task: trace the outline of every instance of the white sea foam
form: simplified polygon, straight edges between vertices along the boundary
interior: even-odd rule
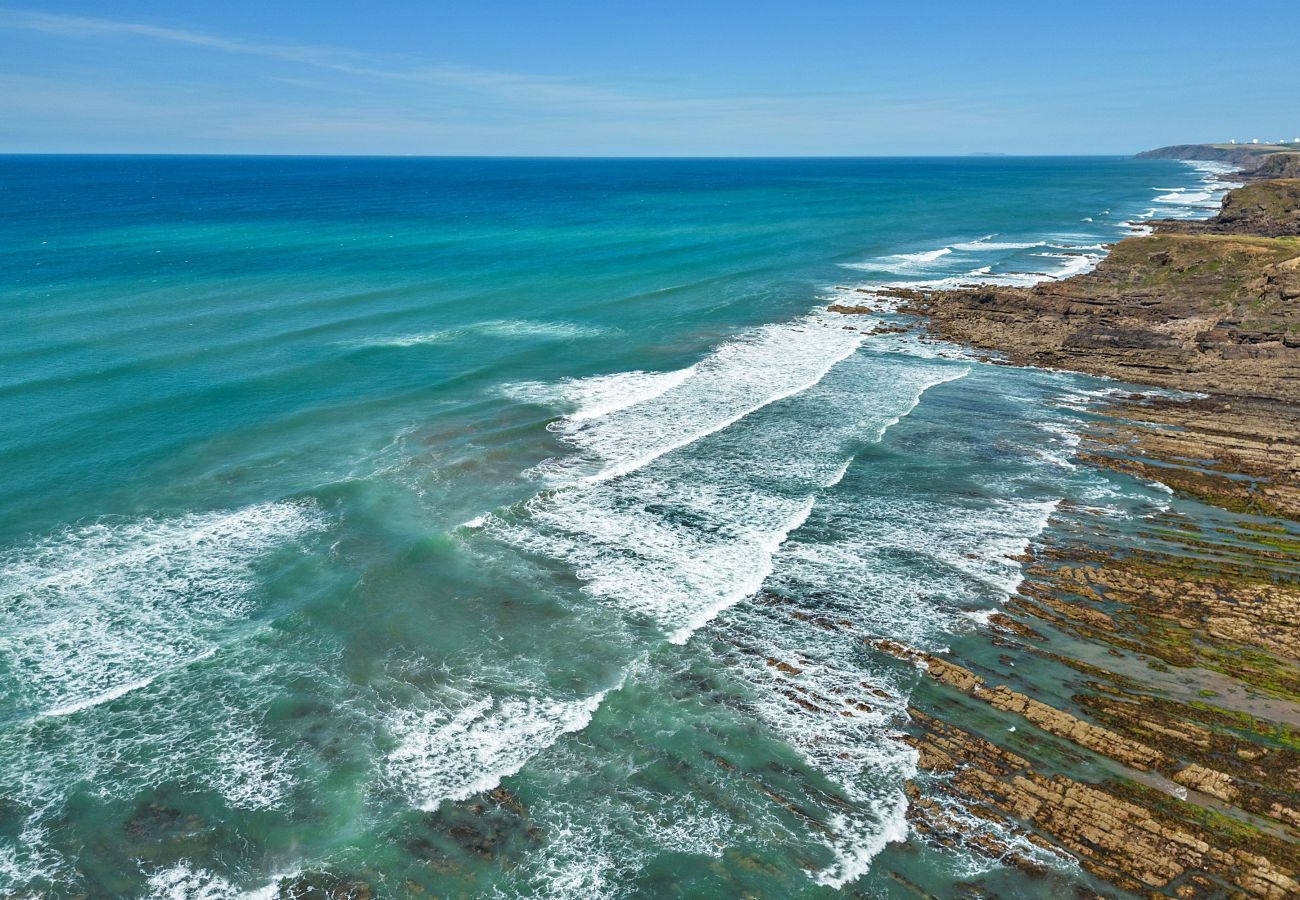
[[[852,635],[837,643],[819,631],[810,646],[807,626],[775,633],[756,618],[763,607],[737,603],[756,594],[788,556],[786,541],[806,522],[818,497],[845,479],[857,445],[879,441],[889,429],[916,408],[926,390],[969,373],[966,366],[863,355],[843,361],[830,378],[778,408],[727,427],[684,452],[670,455],[619,480],[574,485],[537,496],[521,513],[493,516],[484,528],[491,537],[570,564],[592,598],[626,614],[658,623],[668,641],[683,642],[702,626],[732,642],[762,630],[761,653],[741,660],[756,689],[748,699],[766,727],[773,729],[852,802],[854,811],[831,814],[826,833],[801,834],[799,840],[822,843],[832,861],[816,877],[826,885],[844,885],[859,877],[882,846],[905,835],[903,783],[915,769],[914,752],[889,737],[905,715],[901,690],[872,710],[843,706],[815,715],[770,688],[778,673],[765,662],[766,655],[795,659],[803,669],[799,686],[816,694],[836,694],[838,703],[863,694],[864,671],[853,662],[862,644]],[[530,872],[541,872],[547,892],[563,897],[615,891],[639,866],[612,816],[612,824],[598,828],[565,826]],[[649,841],[661,851],[717,853],[741,825],[700,809],[671,817],[658,801],[637,812],[638,842]],[[461,739],[438,736],[445,757],[468,758],[475,751],[460,752]],[[444,716],[415,730],[426,736],[452,720]],[[421,738],[411,756],[424,759],[434,747]],[[546,733],[533,746],[547,745],[560,727],[539,725]],[[444,775],[445,759],[438,760],[435,780],[454,783]],[[583,803],[584,821],[593,818],[593,804]],[[478,762],[473,771],[492,771],[497,765]],[[488,704],[482,701],[469,718],[482,715]]]
[[[266,552],[324,526],[323,514],[309,503],[267,503],[236,511],[195,514],[166,519],[97,524],[69,530],[0,552],[0,656],[16,680],[8,689],[34,710],[48,716],[68,716],[144,688],[161,673],[193,663],[211,653],[222,631],[251,612],[254,565]]]
[[[0,853],[0,889],[23,889],[60,861],[38,840],[47,824],[66,814],[66,790],[89,784],[104,801],[124,802],[161,783],[178,782],[217,793],[233,808],[265,809],[281,805],[292,782],[294,763],[263,735],[256,706],[267,699],[265,687],[295,677],[279,665],[259,677],[256,644],[222,642],[254,609],[253,587],[260,558],[325,526],[325,516],[310,503],[269,503],[234,511],[128,521],[100,522],[5,550],[0,557],[0,640],[8,691],[36,716],[11,722],[0,735],[0,778],[10,799],[29,809],[19,842]],[[214,654],[220,644],[236,668],[196,664]],[[192,716],[195,696],[205,698],[201,717]],[[130,696],[148,692],[147,702],[129,702]],[[327,680],[322,672],[311,672],[317,683]],[[39,755],[41,767],[27,765]]]
[[[1238,171],[1238,167],[1228,163],[1205,160],[1183,160],[1184,165],[1204,175],[1203,181],[1216,184],[1222,183],[1218,176],[1230,174]]]
[[[64,861],[42,842],[43,831],[58,827],[69,813],[68,800],[92,785],[96,802],[127,809],[161,785],[178,784],[199,795],[210,791],[211,801],[228,809],[265,810],[282,807],[300,773],[302,745],[278,742],[263,723],[267,705],[283,695],[284,685],[312,683],[337,691],[332,659],[311,663],[290,663],[254,640],[227,648],[219,655],[227,664],[196,667],[155,679],[148,703],[122,704],[107,717],[73,715],[18,721],[0,733],[0,780],[10,801],[25,810],[22,835],[7,847],[0,846],[0,893],[36,888],[42,880],[76,886],[75,859]],[[351,720],[351,733],[364,735],[368,719],[342,704],[331,715]],[[197,890],[210,875],[195,869],[196,882],[177,881],[176,890],[188,883]],[[29,764],[38,752],[43,763],[37,768]],[[195,697],[204,698],[196,715]],[[223,882],[219,877],[212,889],[217,890]],[[62,873],[51,879],[50,870]]]
[[[640,477],[627,492],[622,486],[595,486],[565,491],[530,505],[527,525],[490,522],[488,527],[498,537],[535,552],[561,559],[574,567],[589,594],[615,606],[631,616],[660,623],[670,641],[680,644],[717,612],[754,593],[770,570],[770,556],[789,532],[802,523],[812,505],[811,498],[754,497],[755,521],[746,523],[735,508],[723,522],[712,518],[728,511],[730,491],[709,485],[696,486],[693,497],[675,497],[668,486]],[[692,513],[709,523],[708,530],[684,527],[659,507],[673,502],[689,506]],[[646,505],[637,508],[628,501]]]
[[[385,338],[372,338],[357,342],[360,346],[393,347],[401,348],[441,343],[454,339],[456,333],[449,331],[430,331],[430,332],[399,335]]]
[[[1201,189],[1184,187],[1170,188],[1152,188],[1159,193],[1153,201],[1166,206],[1162,214],[1165,218],[1180,219],[1197,219],[1204,218],[1219,208],[1225,194],[1242,184],[1225,181],[1221,176],[1233,171],[1233,167],[1227,164],[1197,161],[1182,161],[1201,176]],[[1142,215],[1141,219],[1153,218],[1158,212],[1154,209]],[[1150,230],[1144,228],[1132,233],[1149,234]]]
[[[584,730],[610,690],[619,690],[620,685],[574,701],[535,697],[499,699],[486,696],[457,708],[438,707],[422,711],[402,709],[392,713],[386,724],[399,743],[384,761],[388,781],[418,809],[434,810],[445,800],[462,800],[497,786],[502,779],[518,772],[532,757],[546,749],[564,734]]]
[[[933,498],[879,498],[862,504],[860,512],[832,504],[826,514],[834,516],[840,533],[834,541],[788,544],[778,559],[774,584],[791,584],[793,593],[830,593],[851,598],[872,598],[873,608],[859,614],[862,627],[876,634],[935,650],[952,631],[961,630],[964,613],[1002,602],[1017,589],[1024,575],[1015,559],[1043,532],[1059,500],[987,500],[978,504],[953,503],[936,509]]]
[[[1022,499],[1005,485],[989,483],[982,497],[879,494],[834,500],[829,488],[846,476],[853,459],[824,450],[834,445],[835,425],[809,416],[816,403],[847,419],[845,396],[869,407],[857,424],[886,429],[913,405],[877,419],[878,397],[843,383],[862,355],[838,366],[832,376],[795,397],[803,433],[780,436],[798,451],[785,460],[765,430],[778,416],[776,407],[749,419],[729,421],[680,452],[656,458],[616,482],[565,488],[531,501],[522,516],[493,517],[485,528],[500,539],[571,564],[592,596],[661,623],[671,637],[674,622],[692,630],[691,607],[709,621],[707,635],[749,649],[734,664],[755,690],[746,694],[746,712],[783,738],[811,768],[837,785],[849,805],[804,836],[825,844],[833,861],[813,876],[823,885],[841,888],[860,877],[883,846],[906,835],[906,802],[899,785],[916,774],[914,755],[889,737],[905,714],[906,690],[862,669],[862,635],[884,635],[938,650],[952,633],[987,619],[1022,580],[1017,557],[1044,531],[1060,500],[1038,494]],[[613,893],[637,871],[624,846],[608,833],[571,829],[556,844],[566,849],[546,871],[558,896]],[[976,280],[1019,285],[1068,276],[1095,267],[1106,247],[1081,237],[1038,257],[1052,262],[1041,272],[995,273],[990,266],[921,284],[944,286]],[[1045,422],[1046,440],[1022,453],[1033,484],[1074,476],[1071,461],[1079,437],[1068,420]],[[713,586],[690,568],[697,561],[716,578],[752,595],[745,574],[782,596],[808,598],[827,626],[808,625],[808,613],[782,619],[783,606],[729,601],[714,611],[708,603]],[[855,268],[917,273],[947,254],[928,250],[928,258],[902,254]],[[1048,245],[998,246],[991,235],[946,251],[1025,250]],[[734,822],[727,828],[701,827],[715,845],[743,829]],[[930,348],[889,335],[878,340],[926,352]],[[834,539],[799,536],[834,523]],[[883,309],[882,299],[855,290],[851,297]],[[811,485],[814,503],[802,508],[792,504]],[[655,837],[661,852],[679,848],[676,839]],[[867,686],[886,691],[857,704]],[[663,413],[657,396],[640,410]],[[716,853],[706,842],[685,852]],[[762,476],[746,487],[744,472]],[[1045,476],[1050,467],[1071,473]],[[788,491],[771,493],[773,481]]]
[[[1122,229],[1130,236],[1149,236],[1154,230],[1144,222],[1158,216],[1169,219],[1203,219],[1218,210],[1227,191],[1242,185],[1223,181],[1220,176],[1232,170],[1232,166],[1216,163],[1203,163],[1199,161],[1183,161],[1196,171],[1202,174],[1200,189],[1192,187],[1153,187],[1157,194],[1153,201],[1163,207],[1153,207],[1138,215],[1135,220],[1118,223],[1115,227]]]
[[[952,247],[944,247],[936,249],[909,254],[899,254],[892,257],[910,262],[924,263],[933,261],[952,252]]]
[[[953,252],[953,247],[943,247],[933,250],[901,254],[894,254],[861,263],[842,263],[842,267],[852,269],[889,272],[900,274],[924,270],[931,264]]]
[[[688,854],[701,857],[717,857],[744,836],[771,838],[781,824],[764,816],[761,809],[751,812],[760,821],[742,824],[716,806],[688,791],[670,795],[624,782],[614,784],[602,783],[607,774],[594,767],[590,759],[562,753],[551,753],[552,767],[572,774],[543,795],[530,811],[547,836],[546,844],[521,867],[511,871],[509,888],[497,891],[495,897],[543,896],[560,900],[633,896],[637,873],[648,860],[659,854]],[[576,782],[599,785],[600,790],[579,801],[550,797],[555,788],[565,789]]]
[[[831,861],[812,876],[823,885],[841,888],[859,878],[883,846],[906,835],[904,783],[915,774],[915,755],[892,736],[906,716],[907,685],[863,668],[862,636],[888,636],[933,650],[991,610],[1020,584],[1021,567],[1013,560],[1041,533],[1058,502],[1054,499],[1008,498],[1006,485],[990,484],[982,497],[946,494],[905,497],[890,488],[838,497],[833,489],[851,470],[854,443],[877,441],[916,406],[928,387],[967,373],[967,367],[938,362],[885,363],[882,353],[850,355],[813,386],[613,481],[574,484],[541,494],[522,509],[491,516],[483,527],[489,537],[570,564],[595,601],[660,625],[666,638],[679,639],[704,626],[708,637],[749,650],[730,662],[752,689],[745,693],[746,714],[781,738],[841,796],[816,829],[804,829],[797,839],[822,844]],[[642,859],[673,851],[709,854],[744,838],[746,825],[698,810],[663,824],[663,799],[642,797],[628,807],[645,826],[633,839],[618,815],[589,826],[534,806],[554,838],[521,877],[532,889],[560,896],[615,895],[635,876]],[[1069,461],[1074,435],[1065,422],[1051,422],[1047,466]],[[786,597],[814,598],[806,614],[785,616],[781,603],[744,603],[760,587]],[[695,377],[633,407],[646,417],[673,409],[672,390],[701,388]],[[588,821],[604,795],[580,805]],[[810,625],[808,613],[821,614],[830,626]],[[1032,470],[1033,451],[1022,454]]]
[[[850,804],[835,806],[824,831],[813,831],[832,853],[833,862],[813,875],[818,883],[838,889],[860,878],[883,847],[906,836],[906,800],[900,786],[915,776],[915,756],[892,735],[906,718],[907,683],[895,683],[888,669],[873,671],[861,656],[863,637],[884,636],[937,652],[953,633],[991,615],[997,604],[1017,589],[1023,574],[1015,558],[1043,532],[1059,500],[1008,497],[1006,485],[991,482],[977,499],[960,494],[901,491],[888,483],[876,491],[827,492],[819,501],[816,521],[779,549],[765,588],[777,596],[803,600],[739,605],[710,625],[710,634],[745,651],[732,662],[753,686],[748,708],[764,726],[777,732],[815,770],[832,781]],[[1071,442],[1060,422],[1060,439]]]
[[[584,582],[584,590],[636,618],[659,622],[670,642],[681,643],[716,614],[757,591],[769,573],[772,556],[786,538],[806,520],[818,493],[842,479],[855,441],[878,440],[888,428],[915,407],[922,392],[967,373],[966,367],[912,364],[891,372],[891,383],[874,385],[877,395],[844,408],[843,388],[823,388],[800,398],[793,413],[736,427],[739,415],[710,428],[710,445],[698,452],[662,461],[613,481],[582,483],[540,495],[527,504],[522,517],[492,517],[483,528],[490,534],[508,543],[567,562]],[[671,421],[681,407],[666,394],[640,410],[644,421]],[[712,411],[707,395],[694,397],[690,405]],[[798,443],[798,454],[785,450],[790,443]],[[715,382],[716,389],[729,392],[730,386]],[[741,375],[747,382],[762,371]],[[685,385],[703,388],[694,378]],[[604,423],[619,421],[613,414]]]
[[[544,801],[532,814],[546,824],[547,842],[523,870],[513,869],[506,877],[516,881],[511,890],[496,890],[492,897],[504,900],[528,896],[542,896],[559,900],[582,900],[625,896],[628,892],[626,881],[635,875],[639,863],[632,842],[618,834],[607,822],[601,822],[593,802],[578,809],[563,804]],[[610,798],[599,798],[606,806],[611,805]]]
[[[554,428],[579,453],[539,466],[537,473],[555,482],[602,481],[627,475],[666,455],[730,426],[768,405],[795,395],[817,384],[836,364],[854,352],[864,339],[861,332],[843,329],[842,322],[827,314],[815,313],[791,323],[762,327],[725,343],[689,370],[689,376],[652,381],[653,389],[665,388],[643,401],[616,407],[601,416],[560,420]]]
[[[1005,241],[1001,242],[990,240],[997,235],[990,235],[975,241],[953,244],[953,249],[969,252],[999,251],[1029,249],[1044,246],[1047,241],[1041,240],[1022,242],[1011,242]]]
[[[1190,205],[1203,204],[1213,199],[1215,195],[1209,192],[1197,192],[1180,189],[1174,192],[1157,196],[1155,202],[1184,205]]]
[[[916,772],[916,752],[896,739],[896,729],[906,721],[907,684],[897,683],[889,670],[873,671],[862,659],[861,634],[845,620],[846,611],[837,608],[832,615],[839,623],[831,630],[809,623],[809,609],[791,617],[782,606],[747,604],[727,614],[710,628],[712,636],[743,651],[731,658],[732,671],[748,684],[747,713],[798,753],[807,767],[832,784],[844,801],[831,807],[821,830],[807,829],[807,837],[823,845],[832,860],[813,875],[818,883],[839,889],[865,874],[872,860],[887,844],[905,838],[907,801],[902,787]],[[778,565],[782,569],[789,560],[788,551],[780,553]]]
[[[1007,828],[985,817],[975,814],[945,791],[933,791],[926,794],[927,798],[941,809],[941,820],[953,823],[953,828],[969,843],[984,837],[992,839],[983,842],[983,846],[1001,847],[1001,855],[991,860],[982,853],[953,854],[957,878],[965,880],[977,879],[1004,866],[1013,865],[1015,860],[1028,860],[1041,867],[1066,872],[1077,871],[1077,860],[1067,852],[1030,840],[1027,834],[1018,829]],[[936,843],[937,850],[951,852],[951,847]],[[927,837],[921,835],[921,840],[928,841]]]
[[[934,290],[947,290],[984,284],[1014,287],[1029,287],[1044,281],[1058,280],[1089,271],[1097,266],[1103,257],[1100,253],[1040,253],[1032,255],[1038,258],[1063,261],[1044,271],[1031,271],[997,272],[990,266],[979,267],[960,275],[924,280],[891,282],[885,286],[893,287]]]
[[[899,353],[919,359],[975,362],[984,358],[970,347],[948,342],[919,337],[915,334],[895,333],[876,336],[873,341],[884,352]]]
[[[559,403],[572,409],[565,417],[570,422],[580,422],[600,417],[654,398],[677,386],[695,374],[696,366],[665,372],[636,371],[562,380],[558,383],[525,382],[506,385],[503,390],[509,397],[529,402]]]
[[[877,809],[878,815],[870,831],[862,831],[860,818],[844,815],[834,815],[829,823],[833,834],[846,836],[850,839],[833,849],[837,850],[834,863],[816,874],[815,882],[836,889],[851,884],[867,872],[873,859],[889,844],[905,840],[908,835],[907,811],[909,802],[901,790],[893,799],[892,807]]]
[[[1090,271],[1098,265],[1102,257],[1096,254],[1045,253],[1037,255],[1043,258],[1064,260],[1057,268],[1048,273],[1048,277],[1056,280],[1060,280]]]
[[[1045,245],[1056,249],[1070,251],[1105,251],[1109,249],[1110,245],[1101,243],[1083,244],[1055,243],[1045,243]]]
[[[133,691],[147,686],[153,682],[155,676],[149,676],[139,680],[115,686],[99,694],[64,705],[50,708],[40,712],[41,717],[57,717],[70,715],[88,708],[112,701]]]
[[[237,900],[272,900],[280,894],[280,881],[292,875],[280,876],[261,888],[250,890],[241,889],[226,879],[212,872],[196,867],[188,860],[183,859],[172,865],[157,869],[147,875],[150,897],[154,900]]]
[[[1154,229],[1150,226],[1128,222],[1121,222],[1116,227],[1124,230],[1130,236],[1137,237],[1148,236],[1154,233]]]
[[[858,359],[836,378],[871,382],[878,395],[864,399],[839,383],[828,386],[820,382],[832,365],[814,358],[814,351],[852,352],[860,341],[814,316],[786,327],[765,329],[724,346],[666,389],[642,391],[635,405],[610,404],[609,412],[561,427],[586,429],[628,422],[674,424],[689,411],[707,416],[703,423],[689,424],[679,434],[706,432],[708,436],[656,454],[655,460],[614,479],[575,482],[538,495],[521,509],[487,516],[481,535],[567,563],[583,581],[585,594],[633,620],[657,623],[665,640],[680,644],[724,610],[759,591],[784,540],[807,519],[818,493],[844,478],[857,442],[875,440],[916,406],[926,389],[965,374],[969,369],[940,363],[882,364]],[[461,799],[493,786],[568,733],[586,728],[603,694],[578,700],[500,699],[489,696],[392,713],[388,727],[399,743],[385,763],[386,779],[414,804],[429,809],[446,799]],[[569,883],[574,873],[552,872],[554,883]],[[788,411],[774,407],[780,397],[796,406]],[[784,451],[791,440],[800,441],[800,453]],[[641,444],[623,458],[642,459]],[[781,358],[792,372],[773,371]],[[757,418],[746,412],[760,408],[772,410]],[[794,389],[812,380],[806,394]],[[888,369],[890,381],[874,383]],[[591,887],[589,877],[573,882]]]
[[[789,535],[805,523],[815,503],[815,497],[809,497],[777,531],[763,535],[757,546],[757,565],[744,576],[730,583],[725,590],[717,593],[712,601],[695,610],[680,627],[668,636],[669,643],[683,644],[700,628],[709,622],[719,613],[759,590],[771,571],[772,557]],[[846,461],[841,472],[846,471],[850,461]]]
[[[279,806],[286,796],[293,782],[292,768],[288,755],[274,747],[271,742],[258,735],[251,723],[227,720],[224,736],[217,754],[217,764],[208,779],[232,807],[244,809],[270,809]]]
[[[1038,429],[1052,436],[1046,446],[1039,447],[1035,452],[1042,458],[1053,464],[1073,471],[1076,467],[1072,461],[1081,439],[1075,427],[1061,422],[1045,421],[1037,424]]]
[[[924,641],[989,610],[970,606],[1015,583],[1019,568],[1000,558],[1028,542],[1051,514],[1047,501],[1011,501],[936,511],[923,505],[887,510],[859,499],[821,511],[846,523],[829,544],[791,542],[829,489],[846,477],[860,443],[876,440],[916,406],[926,389],[967,371],[952,365],[917,366],[899,382],[885,369],[874,381],[825,385],[823,380],[860,347],[841,323],[814,316],[793,326],[773,326],[724,347],[697,366],[675,372],[634,372],[551,385],[516,385],[521,397],[573,407],[555,426],[577,457],[549,468],[561,486],[532,500],[522,516],[478,516],[465,526],[572,564],[591,596],[615,609],[650,619],[674,642],[712,621],[719,635],[742,635],[724,612],[765,584],[800,582],[832,604],[856,597],[860,607],[847,613],[862,631],[907,633],[893,617],[904,617]],[[816,695],[841,697],[870,683],[893,693],[847,715],[800,714],[802,707],[768,691],[757,690],[758,720],[786,737],[808,765],[841,787],[855,811],[827,816],[825,840],[834,861],[814,875],[821,884],[839,888],[857,879],[885,843],[903,836],[905,803],[898,786],[915,771],[913,757],[889,737],[904,705],[903,690],[862,671],[857,633],[836,644],[823,632],[774,634],[766,623],[736,615],[768,653],[799,655],[798,686]],[[569,733],[586,728],[607,693],[572,699],[491,696],[393,713],[387,724],[399,743],[385,763],[387,776],[415,805],[428,808],[490,788]],[[284,796],[290,763],[282,752],[250,729],[248,741],[233,743],[214,782],[232,806],[274,806]],[[668,851],[715,855],[735,830],[722,815],[702,808],[646,814],[641,837]],[[613,894],[630,866],[614,846],[587,832],[585,850],[554,872],[555,886],[579,896]],[[232,883],[184,863],[150,875],[157,896],[231,897]],[[134,681],[110,683],[101,693],[68,692],[69,702],[44,708],[59,717],[149,686],[156,673]],[[1084,256],[1059,253],[1057,272],[993,274],[986,266],[969,273],[1011,279],[1057,277]],[[889,565],[896,554],[922,559],[936,570],[909,579]],[[773,668],[759,657],[746,678],[756,687],[770,686]],[[548,845],[566,843],[563,816],[548,820]],[[922,267],[955,249],[945,248],[913,262]],[[1032,249],[985,241],[980,250]],[[801,404],[795,414],[783,415],[782,400]]]
[[[66,861],[49,846],[47,829],[30,817],[24,822],[15,845],[0,845],[0,889],[7,896],[22,896],[22,889],[35,882],[57,883],[68,883],[73,876]]]
[[[605,336],[609,333],[609,329],[580,323],[518,320],[494,320],[469,326],[466,330],[479,335],[512,338],[518,337],[566,340],[580,338],[596,338]]]
[[[466,337],[492,337],[506,339],[542,339],[565,340],[602,337],[608,333],[606,329],[594,326],[562,321],[553,322],[526,320],[489,320],[457,327],[398,335],[370,337],[349,343],[364,347],[388,347],[403,348],[454,341]]]

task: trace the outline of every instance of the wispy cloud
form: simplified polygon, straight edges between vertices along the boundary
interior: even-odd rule
[[[918,122],[943,120],[953,127],[982,116],[980,98],[897,98],[878,86],[872,95],[855,94],[852,85],[827,93],[752,94],[686,81],[603,83],[571,77],[458,66],[409,57],[263,40],[132,21],[0,7],[0,33],[39,35],[55,41],[146,42],[207,52],[211,66],[187,61],[174,79],[147,78],[134,66],[89,69],[79,64],[27,75],[41,80],[0,98],[0,117],[23,123],[28,138],[8,144],[50,146],[55,135],[130,148],[193,147],[311,152],[661,153],[844,152],[860,151],[871,132],[885,129],[905,139]],[[267,66],[240,65],[238,75],[265,80],[266,92],[239,91],[225,75],[234,59],[266,61]]]
[[[83,38],[99,36],[131,36],[208,48],[234,53],[259,56],[330,68],[342,66],[347,70],[347,63],[340,59],[341,51],[301,46],[251,42],[186,30],[117,20],[46,13],[28,10],[7,8],[0,10],[0,28],[26,30],[67,38]]]
[[[0,29],[22,30],[71,39],[106,37],[138,38],[210,49],[221,52],[287,62],[359,77],[414,83],[478,93],[524,102],[605,105],[647,102],[644,98],[562,77],[498,71],[451,65],[421,64],[404,66],[345,49],[253,41],[144,23],[7,8],[0,10]]]
[[[22,30],[71,39],[112,37],[135,38],[210,49],[217,52],[267,59],[353,76],[475,94],[527,105],[569,108],[593,113],[695,115],[705,117],[723,114],[744,116],[767,113],[790,115],[818,104],[843,104],[843,94],[822,96],[710,95],[691,90],[668,94],[595,84],[572,77],[506,71],[387,58],[345,49],[258,41],[122,20],[54,14],[15,8],[0,8],[0,29]]]

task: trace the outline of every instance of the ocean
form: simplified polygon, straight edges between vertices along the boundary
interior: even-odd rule
[[[943,897],[976,878],[1003,896],[1042,896],[1042,880],[908,833],[906,784],[916,773],[915,751],[897,739],[918,672],[869,646],[882,637],[934,652],[985,621],[1018,585],[1020,555],[1063,501],[1136,517],[1168,503],[1162,489],[1071,461],[1090,403],[1123,386],[1082,375],[991,365],[961,348],[871,327],[897,321],[872,286],[1031,282],[1085,271],[1147,218],[1210,215],[1222,193],[1212,164],[1121,158],[646,160],[0,156],[0,893],[17,896],[218,898],[365,885],[379,897],[905,897],[904,882]],[[1090,882],[1068,858],[1044,859],[1059,889]],[[876,314],[841,317],[829,304],[872,305]]]

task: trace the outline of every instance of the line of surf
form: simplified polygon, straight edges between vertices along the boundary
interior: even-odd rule
[[[762,409],[780,401],[800,394],[819,383],[834,366],[858,350],[860,340],[839,353],[831,355],[824,366],[815,371],[814,376],[787,389],[776,393],[731,416],[704,428],[698,430],[679,440],[671,442],[639,458],[614,465],[592,475],[584,476],[581,480],[588,483],[595,483],[616,479],[645,467],[661,457],[694,443],[731,426]]]

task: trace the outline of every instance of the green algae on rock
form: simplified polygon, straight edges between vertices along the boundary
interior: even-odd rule
[[[1229,192],[1219,215],[1209,220],[1156,222],[1152,235],[1124,239],[1091,273],[1032,286],[910,292],[904,312],[922,314],[937,336],[997,353],[1012,363],[1073,369],[1195,394],[1121,396],[1100,408],[1075,461],[1167,485],[1179,499],[1172,508],[1134,531],[1086,509],[1060,507],[1046,532],[1023,557],[1025,579],[999,618],[938,656],[889,640],[874,640],[875,649],[920,667],[934,685],[913,695],[906,741],[918,751],[926,788],[911,792],[913,827],[923,840],[957,844],[1033,870],[1033,847],[1068,855],[1104,882],[1143,896],[1284,898],[1300,894],[1300,769],[1295,730],[1300,721],[1300,239],[1300,180],[1260,180]],[[1228,160],[1269,173],[1291,174],[1297,156],[1272,148],[1187,148],[1156,150],[1156,157]],[[968,827],[972,817],[1001,822],[997,839]],[[968,704],[983,703],[995,719],[980,719]],[[1024,681],[1015,663],[1036,673]]]

